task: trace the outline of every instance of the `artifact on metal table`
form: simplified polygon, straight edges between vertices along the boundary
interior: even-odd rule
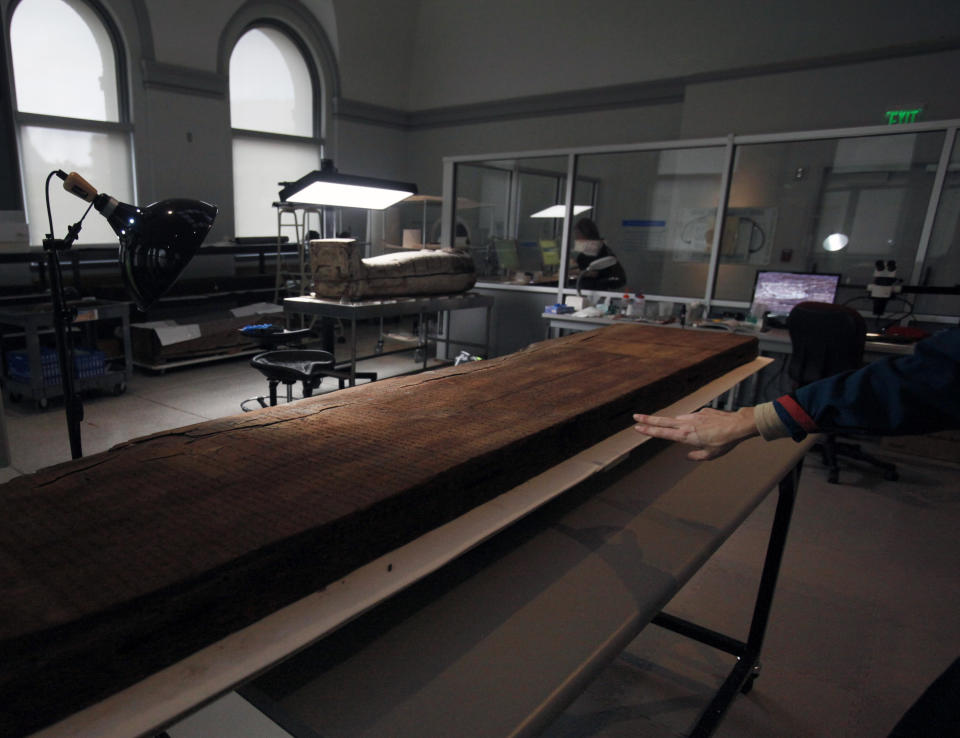
[[[22,735],[100,699],[336,580],[352,570],[491,499],[633,423],[631,413],[656,411],[757,355],[757,338],[624,324],[543,342],[511,355],[372,383],[294,403],[209,421],[126,442],[109,450],[0,484],[0,735]]]
[[[384,297],[458,293],[469,290],[476,283],[476,273],[472,257],[464,251],[447,249],[406,251],[361,259],[362,246],[353,239],[321,239],[310,241],[310,262],[315,295],[322,298],[358,300]]]

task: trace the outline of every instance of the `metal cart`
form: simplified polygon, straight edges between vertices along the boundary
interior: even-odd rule
[[[38,409],[46,409],[51,397],[59,397],[63,394],[58,368],[54,377],[48,371],[45,377],[41,335],[49,334],[51,346],[53,342],[53,312],[50,303],[0,306],[0,346],[2,350],[2,383],[9,399],[15,401],[27,398],[35,402]],[[74,346],[81,348],[95,346],[94,322],[118,318],[122,326],[123,361],[121,369],[107,359],[102,372],[93,373],[81,372],[75,381],[78,392],[94,389],[119,395],[124,392],[132,372],[132,358],[130,340],[129,303],[121,301],[84,300],[70,303],[77,311],[77,316],[73,324]],[[22,337],[29,370],[24,374],[11,372],[8,355],[13,346],[13,340]]]

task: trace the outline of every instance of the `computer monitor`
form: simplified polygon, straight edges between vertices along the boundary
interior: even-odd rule
[[[545,270],[553,270],[560,265],[560,251],[556,240],[550,239],[540,239],[539,244],[541,254],[542,262]]]
[[[799,273],[776,271],[757,271],[751,305],[764,304],[767,312],[774,315],[788,315],[792,308],[801,302],[810,301],[826,303],[834,303],[841,275],[830,273]]]
[[[517,248],[517,241],[514,239],[506,239],[494,238],[494,247],[497,255],[497,259],[501,270],[506,271],[516,271],[519,267],[519,258]]]

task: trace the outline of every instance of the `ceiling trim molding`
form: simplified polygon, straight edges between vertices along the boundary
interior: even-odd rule
[[[149,59],[142,59],[143,82],[145,87],[165,89],[190,94],[211,97],[226,98],[228,90],[226,77],[217,73],[188,67],[162,63]]]

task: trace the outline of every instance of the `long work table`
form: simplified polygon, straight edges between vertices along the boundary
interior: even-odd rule
[[[579,331],[592,330],[600,327],[635,322],[639,324],[655,326],[666,329],[676,329],[729,332],[734,334],[755,336],[758,340],[761,354],[791,354],[792,348],[789,330],[782,328],[772,328],[760,331],[745,324],[739,324],[735,321],[723,321],[699,325],[682,326],[677,322],[661,323],[630,319],[617,316],[579,317],[569,314],[563,315],[543,314],[543,318],[547,323],[548,339],[551,335]],[[892,355],[907,355],[913,353],[913,343],[906,343],[867,339],[865,346],[865,356],[869,359]]]
[[[796,490],[800,461],[809,445],[786,442],[760,450],[761,440],[715,463],[694,468],[678,447],[661,450],[629,473],[610,471],[581,490],[579,505],[559,505],[536,512],[517,530],[487,544],[443,576],[355,627],[351,638],[362,644],[341,661],[323,647],[306,653],[254,683],[254,699],[279,721],[303,725],[328,738],[453,736],[468,738],[538,735],[649,623],[664,627],[738,657],[733,669],[690,732],[692,736],[710,736],[737,694],[751,686],[757,667]],[[773,488],[779,490],[778,507],[747,639],[743,641],[674,616],[663,610],[678,591]]]
[[[699,464],[685,460],[686,449],[643,437],[628,427],[451,521],[366,564],[334,582],[38,733],[42,737],[96,735],[102,738],[149,735],[235,688],[281,725],[300,725],[322,736],[520,736],[538,733],[649,623],[668,628],[737,656],[736,664],[691,734],[709,736],[736,695],[754,678],[786,537],[802,459],[811,443],[748,441],[720,460]],[[774,488],[780,496],[749,634],[744,642],[667,614],[663,607]],[[728,372],[658,411],[667,414],[690,413],[771,363],[759,357]]]
[[[417,349],[424,370],[428,365],[428,341],[433,339],[443,342],[465,345],[480,349],[483,357],[489,358],[490,334],[490,314],[493,303],[492,297],[474,293],[461,294],[389,298],[348,302],[306,296],[286,298],[283,303],[285,313],[311,316],[325,320],[346,320],[350,325],[348,378],[350,386],[354,386],[357,376],[357,361],[392,352],[379,352],[369,356],[358,356],[358,340],[357,321],[367,319],[379,319],[411,315],[420,316]],[[429,335],[424,317],[434,313],[448,314],[452,311],[479,308],[485,311],[485,338],[483,344],[462,340],[455,340],[449,334],[449,330],[438,330],[437,335]],[[324,348],[333,354],[335,348],[332,338],[327,338]],[[333,331],[324,331],[331,336]]]

